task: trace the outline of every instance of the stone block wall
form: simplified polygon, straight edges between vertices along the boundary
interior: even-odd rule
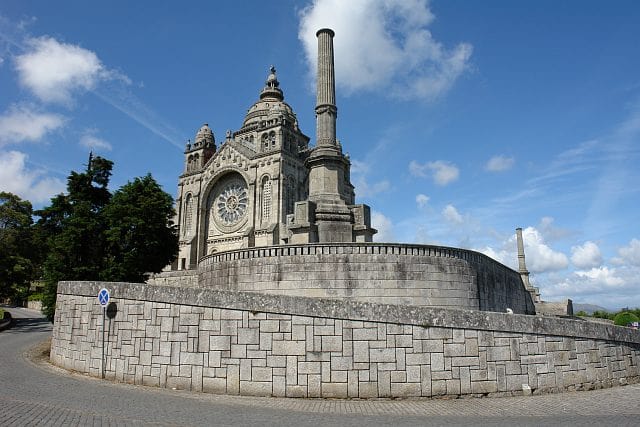
[[[504,312],[509,308],[518,313],[534,314],[535,310],[530,293],[526,290],[518,273],[482,254],[462,249],[420,245],[361,243],[337,243],[331,244],[286,245],[262,248],[251,248],[210,255],[200,261],[198,269],[198,287],[286,295],[344,299],[391,304],[460,308]]]
[[[606,387],[639,381],[640,375],[640,333],[630,329],[582,321],[474,311],[377,304],[191,288],[187,289],[123,283],[63,282],[59,286],[50,360],[59,366],[99,376],[101,371],[102,310],[95,299],[100,287],[107,287],[119,309],[114,320],[107,320],[106,377],[125,382],[216,393],[275,396],[361,398],[520,394],[525,383],[536,393]]]

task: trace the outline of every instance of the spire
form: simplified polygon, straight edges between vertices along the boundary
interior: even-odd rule
[[[274,98],[280,101],[284,100],[284,96],[282,91],[279,87],[279,82],[277,79],[275,66],[274,68],[273,64],[270,68],[270,72],[265,83],[265,87],[261,90],[260,99],[269,98]]]

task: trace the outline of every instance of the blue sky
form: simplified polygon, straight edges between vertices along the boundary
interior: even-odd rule
[[[516,264],[514,228],[523,227],[528,266],[544,300],[567,298],[609,307],[640,306],[640,167],[640,3],[633,1],[440,1],[402,0],[238,2],[109,2],[4,0],[0,6],[0,190],[15,192],[40,207],[63,188],[68,171],[84,167],[90,150],[115,161],[112,189],[149,172],[174,196],[179,175],[183,170],[183,146],[206,121],[221,142],[227,129],[239,130],[247,108],[256,100],[272,64],[276,66],[285,98],[297,114],[301,128],[315,141],[314,90],[315,31],[322,26],[335,29],[338,137],[353,161],[352,174],[357,200],[372,206],[374,224],[380,231],[376,240],[458,246],[481,251],[515,268]]]

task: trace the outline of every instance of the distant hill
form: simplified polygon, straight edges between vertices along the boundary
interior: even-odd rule
[[[596,311],[616,312],[618,310],[614,310],[608,309],[604,307],[593,304],[585,304],[573,303],[573,309],[574,313],[576,313],[580,311],[583,311],[589,314],[591,314]]]

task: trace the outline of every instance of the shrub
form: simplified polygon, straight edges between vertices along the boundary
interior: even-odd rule
[[[625,311],[617,314],[614,319],[614,324],[620,326],[627,326],[628,323],[640,321],[640,319],[634,313]]]
[[[42,301],[43,297],[43,294],[41,293],[37,293],[35,294],[29,295],[27,299],[29,300],[27,301]]]

